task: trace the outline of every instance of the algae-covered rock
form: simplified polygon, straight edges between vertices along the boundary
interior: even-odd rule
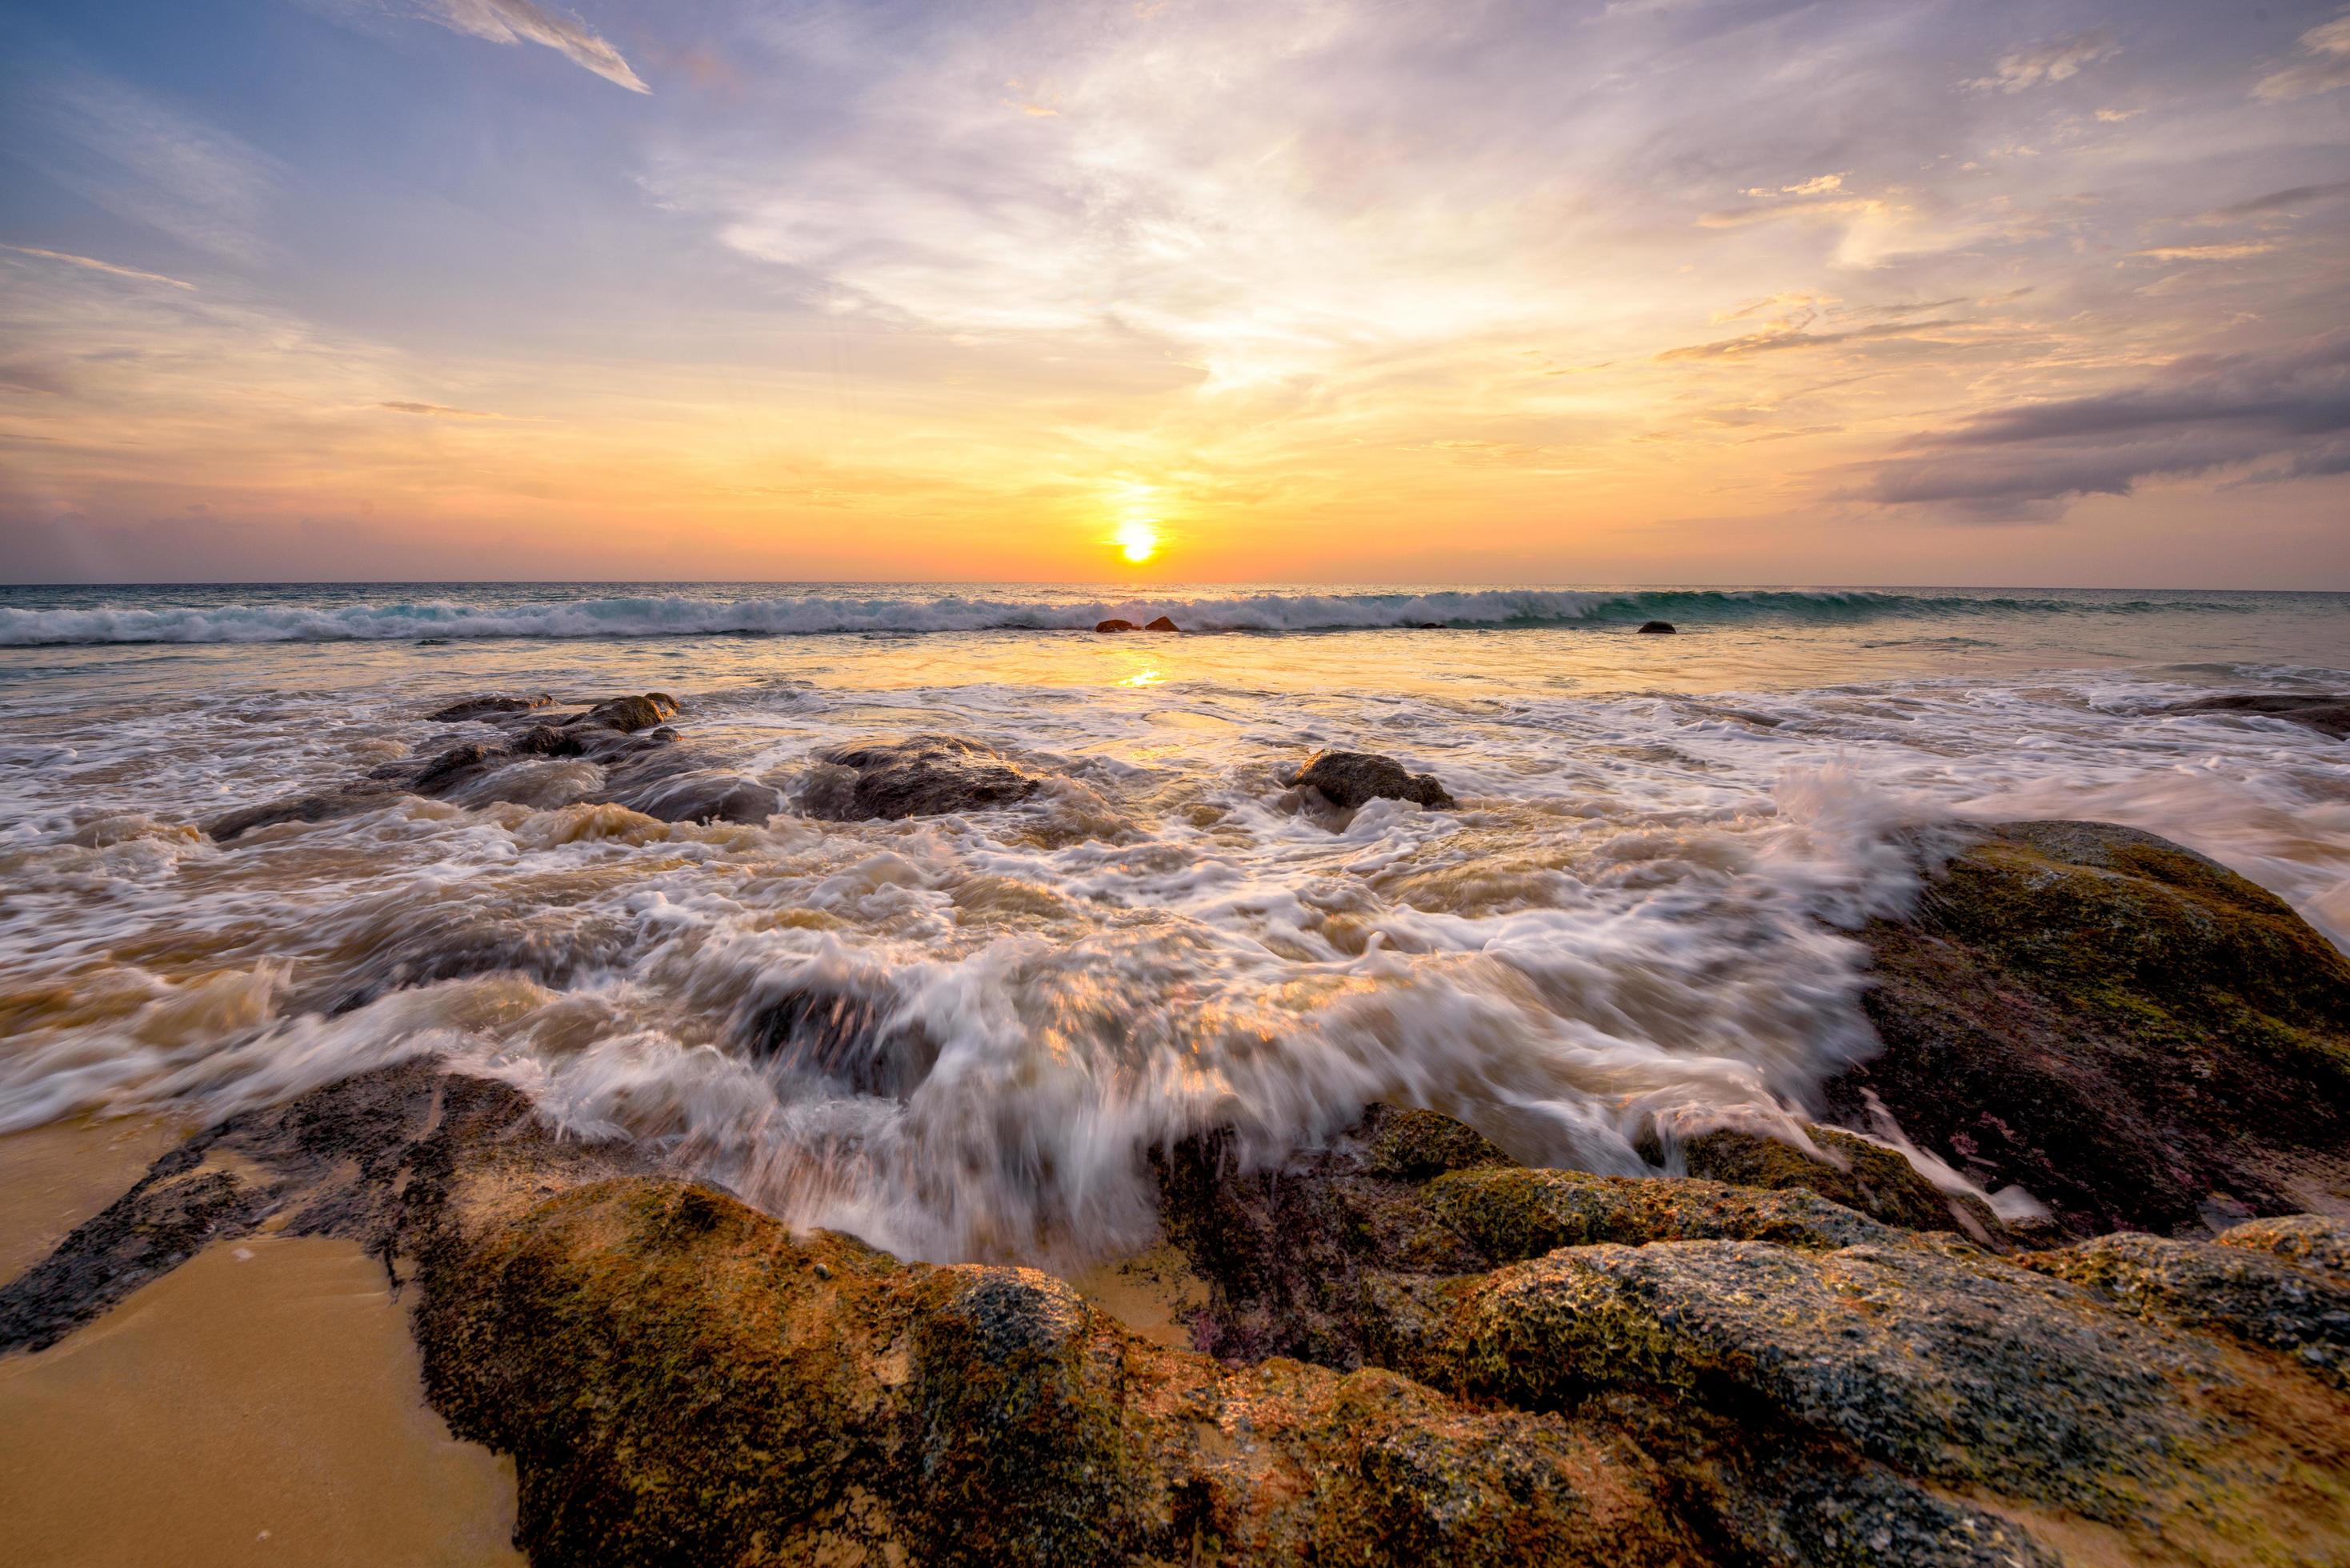
[[[1284,1355],[1346,1368],[1364,1363],[1366,1334],[1378,1333],[1376,1314],[1366,1317],[1365,1278],[1374,1272],[1453,1274],[1482,1271],[1492,1262],[1428,1204],[1418,1179],[1431,1171],[1509,1160],[1472,1128],[1434,1113],[1374,1105],[1359,1122],[1324,1146],[1263,1166],[1249,1165],[1234,1135],[1224,1130],[1187,1138],[1155,1157],[1162,1225],[1210,1290],[1210,1303],[1192,1325],[1198,1345],[1231,1360]]]
[[[2140,831],[2095,823],[2039,822],[1993,827],[1934,875],[1913,918],[1873,922],[1862,934],[1875,962],[1866,1005],[1886,1050],[1827,1086],[1825,1106],[1837,1119],[1866,1126],[1874,1096],[1913,1139],[1991,1189],[2021,1184],[2074,1232],[2199,1228],[2207,1217],[2288,1212],[2308,1207],[2314,1188],[2350,1194],[2350,962],[2280,899],[2202,857]]]
[[[2133,1314],[2159,1317],[2191,1327],[2217,1329],[2251,1345],[2275,1350],[2345,1388],[2350,1388],[2350,1282],[2321,1267],[2306,1267],[2272,1251],[2137,1234],[2118,1234],[2018,1259],[2022,1265],[2083,1285]]]
[[[1759,1431],[1781,1423],[1919,1480],[2069,1511],[2138,1539],[2156,1535],[2191,1561],[2293,1560],[2313,1537],[2341,1543],[2350,1503],[2350,1407],[2291,1370],[2230,1357],[2210,1341],[2116,1313],[2091,1293],[2007,1265],[1959,1243],[1912,1236],[1880,1244],[1811,1252],[1748,1241],[1574,1248],[1494,1274],[1461,1306],[1453,1356],[1462,1384],[1517,1405],[1566,1409],[1611,1388],[1686,1398]]]
[[[1042,779],[1008,754],[981,742],[947,734],[920,734],[895,741],[874,741],[831,748],[820,753],[801,791],[800,807],[811,816],[837,821],[888,820],[994,808],[1028,800],[1042,785]]]
[[[2288,1260],[2343,1275],[2350,1275],[2350,1220],[2314,1214],[2299,1214],[2249,1220],[2228,1229],[2215,1239],[2221,1244],[2271,1251]]]
[[[1757,1240],[1796,1248],[1834,1248],[1891,1238],[1893,1231],[1804,1189],[1773,1191],[1696,1180],[1605,1177],[1562,1169],[1477,1169],[1446,1175],[1429,1184],[1427,1200],[1437,1215],[1497,1262],[1537,1257],[1555,1249],[1700,1239]]]
[[[1815,1158],[1788,1142],[1731,1128],[1719,1129],[1685,1141],[1680,1147],[1690,1176],[1735,1185],[1771,1189],[1803,1189],[1887,1224],[1920,1231],[1960,1231],[1985,1241],[2003,1229],[1996,1216],[1978,1199],[1951,1197],[1930,1183],[1898,1152],[1840,1128],[1809,1126],[1804,1131],[1825,1158]]]

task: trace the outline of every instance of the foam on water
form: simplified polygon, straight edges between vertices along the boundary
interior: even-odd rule
[[[1911,832],[2025,815],[2093,816],[2141,826],[2199,847],[2285,895],[2339,942],[2350,938],[2350,747],[2279,721],[2155,711],[2197,689],[2350,685],[2272,625],[2273,663],[1949,675],[1883,670],[1882,632],[1931,626],[1914,618],[1732,643],[1552,631],[1158,641],[1013,634],[826,646],[714,640],[439,649],[280,646],[1,664],[0,1129],[93,1110],[172,1105],[215,1115],[423,1052],[525,1085],[559,1126],[639,1137],[799,1223],[841,1227],[913,1255],[1076,1260],[1145,1239],[1148,1148],[1185,1130],[1232,1122],[1261,1153],[1323,1136],[1381,1096],[1451,1110],[1528,1158],[1631,1172],[1646,1140],[1731,1122],[1784,1127],[1831,1074],[1870,1051],[1853,926],[1914,896]],[[267,827],[220,847],[190,827],[224,808],[347,780],[388,759],[476,732],[421,722],[435,701],[484,688],[543,686],[590,694],[657,686],[683,697],[690,740],[790,793],[816,749],[862,735],[929,729],[979,736],[1024,754],[1052,780],[1035,802],[1003,811],[902,823],[674,826],[575,798],[594,785],[584,762],[530,798],[471,806],[399,796],[338,822]],[[1454,814],[1378,801],[1340,824],[1304,812],[1281,778],[1316,744],[1367,744],[1441,776],[1464,804]]]

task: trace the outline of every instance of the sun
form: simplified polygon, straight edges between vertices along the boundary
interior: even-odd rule
[[[1139,519],[1128,521],[1119,527],[1115,540],[1127,562],[1137,564],[1147,562],[1156,554],[1159,545],[1159,537],[1154,524]]]

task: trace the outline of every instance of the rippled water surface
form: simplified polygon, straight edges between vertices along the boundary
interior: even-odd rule
[[[1782,1117],[1873,1043],[1858,1011],[1859,950],[1841,930],[1911,896],[1905,826],[2056,815],[2135,823],[2202,849],[2287,897],[2338,942],[2350,941],[2350,745],[2275,720],[2159,711],[2205,691],[2350,690],[2350,596],[1915,590],[1188,590],[447,586],[0,592],[0,1130],[105,1108],[217,1113],[421,1052],[445,1054],[526,1085],[561,1125],[640,1137],[783,1214],[930,1257],[1076,1257],[1131,1245],[1148,1231],[1143,1151],[1190,1127],[1237,1120],[1264,1149],[1317,1136],[1379,1096],[1455,1110],[1530,1158],[1629,1171],[1650,1131]],[[685,739],[790,795],[816,750],[853,738],[949,731],[1023,753],[1049,783],[1025,805],[905,823],[675,826],[596,805],[593,764],[551,759],[517,799],[471,807],[396,794],[360,815],[212,843],[196,826],[226,809],[344,783],[383,763],[489,732],[422,719],[437,704],[480,691],[547,691],[568,700],[658,689],[681,698]],[[1463,804],[1451,814],[1380,801],[1343,820],[1304,808],[1282,781],[1318,745],[1383,750],[1441,778]],[[1196,633],[1104,638],[1075,628],[1163,612]],[[786,1032],[856,1048],[768,1050]],[[1633,633],[1660,615],[1680,636]]]

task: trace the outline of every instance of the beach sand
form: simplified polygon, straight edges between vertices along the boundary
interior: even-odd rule
[[[46,1352],[0,1360],[0,1518],[8,1521],[7,1559],[22,1568],[167,1568],[274,1562],[479,1568],[525,1562],[510,1545],[516,1500],[511,1463],[452,1436],[424,1403],[404,1304],[392,1302],[382,1265],[348,1241],[260,1236],[212,1247]]]

